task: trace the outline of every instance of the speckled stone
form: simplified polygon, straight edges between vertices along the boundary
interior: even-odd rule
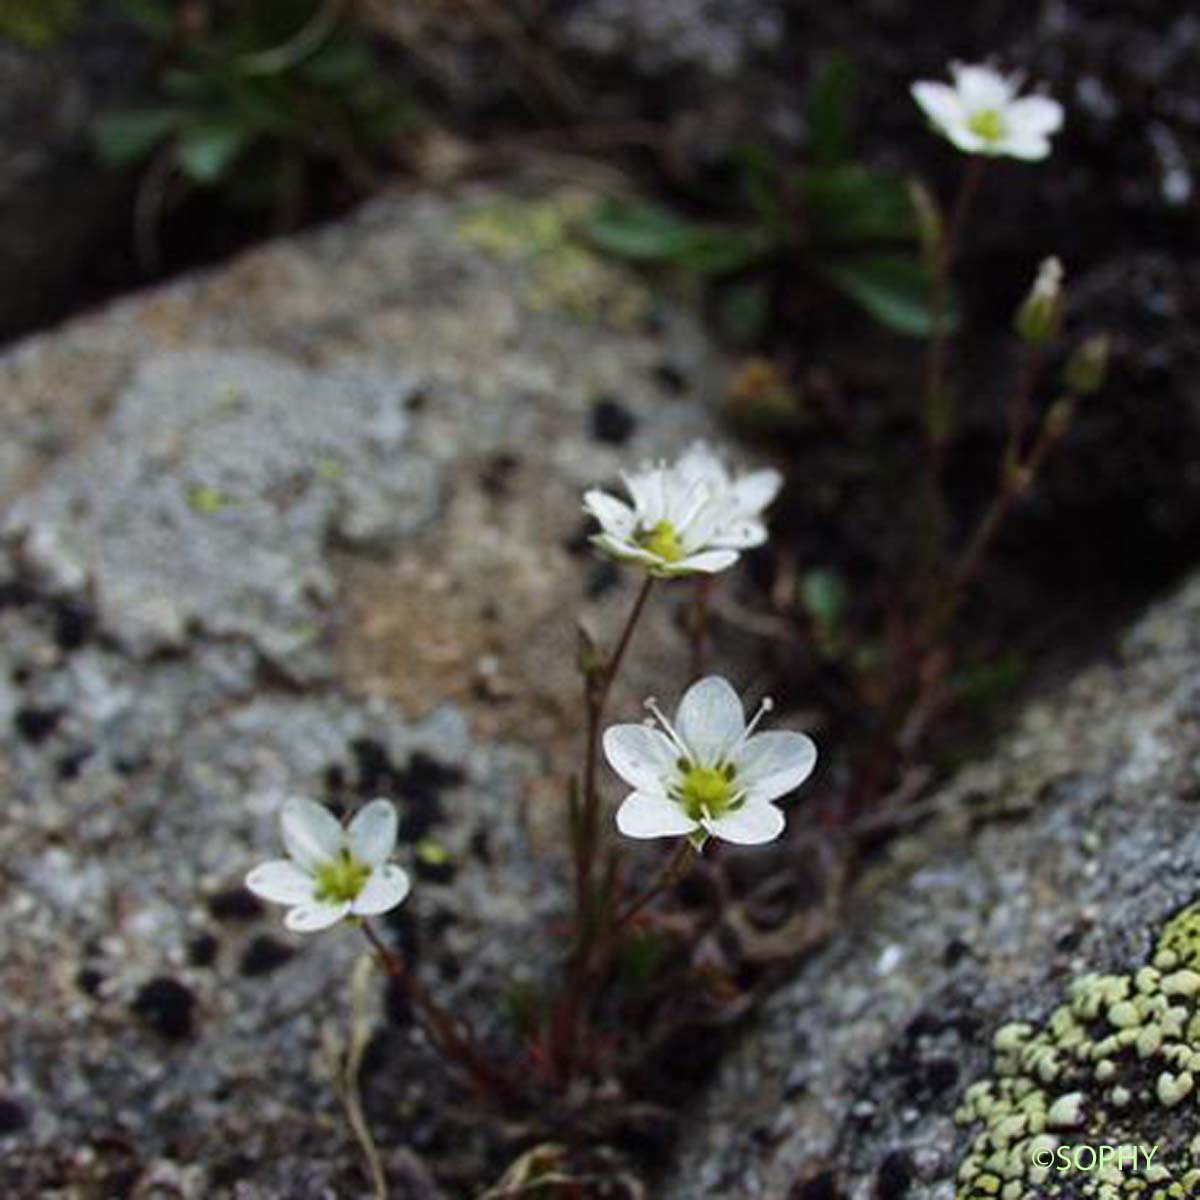
[[[954,1119],[973,1087],[989,1080],[1048,1019],[1059,1042],[1073,1038],[1055,1014],[1071,981],[1108,974],[1120,987],[1097,1000],[1092,1018],[1108,1033],[1120,1030],[1130,997],[1158,992],[1160,975],[1181,965],[1173,959],[1147,972],[1161,930],[1177,953],[1191,953],[1194,924],[1168,926],[1169,918],[1200,891],[1200,829],[1194,804],[1200,779],[1200,579],[1147,612],[1110,654],[1058,693],[1031,704],[991,756],[965,769],[939,794],[940,814],[923,832],[892,844],[887,861],[864,880],[837,936],[774,995],[738,1049],[722,1065],[717,1083],[688,1116],[681,1158],[659,1195],[669,1200],[789,1198],[830,1179],[837,1195],[862,1200],[884,1194],[893,1155],[904,1152],[914,1167],[901,1194],[913,1200],[951,1200],[970,1140],[987,1127]],[[1156,1103],[1153,1077],[1123,1102],[1146,1107],[1123,1112],[1121,1134],[1133,1123],[1150,1142],[1187,1147],[1194,1133],[1192,1111],[1174,1065],[1165,1087],[1174,1108]],[[1076,1120],[1076,1103],[1057,1079],[1077,1076],[1043,1055],[1029,1064],[1064,1124]],[[1141,1080],[1135,1046],[1111,1073]],[[1090,1126],[1058,1135],[1099,1144],[1105,1130]],[[1079,1119],[1098,1110],[1106,1067]],[[1052,1194],[1021,1181],[1012,1194]],[[1168,986],[1190,988],[1187,976]]]
[[[422,976],[498,1045],[516,1050],[495,998],[516,979],[545,971],[561,947],[564,782],[578,748],[575,614],[606,630],[633,598],[628,576],[589,600],[580,492],[626,465],[716,432],[710,404],[722,370],[691,318],[655,301],[655,323],[630,326],[624,301],[643,285],[607,263],[590,273],[589,309],[557,306],[555,243],[482,245],[468,233],[530,205],[537,225],[580,199],[518,187],[380,199],[347,221],[130,300],[17,346],[0,358],[0,770],[7,814],[0,826],[0,1094],[0,1191],[5,1195],[174,1195],[274,1199],[364,1194],[362,1162],[332,1083],[332,1052],[346,1043],[349,973],[363,946],[350,928],[307,939],[284,932],[278,911],[238,904],[236,888],[250,865],[278,854],[277,810],[284,794],[301,790],[345,812],[381,793],[401,807],[401,861],[419,875],[412,899],[383,928],[409,950]],[[384,1007],[378,987],[365,1096],[396,1196],[425,1200],[441,1193],[417,1151],[440,1138],[428,1162],[451,1187],[488,1183],[496,1145],[476,1114],[454,1124],[456,1093],[411,1020]],[[614,700],[629,711],[668,661],[681,671],[687,642],[668,603],[641,630],[639,664]],[[601,395],[619,395],[630,421],[624,446],[596,436],[592,411]],[[657,369],[668,360],[681,371],[687,399],[665,397]]]

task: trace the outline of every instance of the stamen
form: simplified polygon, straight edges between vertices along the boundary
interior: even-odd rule
[[[749,722],[740,737],[731,749],[730,754],[742,747],[754,732],[763,717],[774,709],[775,705],[773,699],[769,696],[764,696],[758,709]]]
[[[679,736],[668,719],[659,707],[656,698],[650,697],[644,702],[645,706],[652,714],[668,737],[684,758],[690,761],[691,753]]]

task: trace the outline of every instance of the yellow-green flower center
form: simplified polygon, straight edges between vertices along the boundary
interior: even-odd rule
[[[1005,120],[1001,112],[995,109],[983,109],[973,114],[968,121],[968,127],[971,132],[985,141],[994,142],[1004,137],[1006,130]]]
[[[640,531],[635,538],[639,546],[667,562],[676,562],[685,557],[685,552],[675,527],[670,521],[662,520],[650,529]]]
[[[737,791],[734,785],[735,768],[730,764],[719,767],[705,767],[684,762],[680,764],[683,778],[678,786],[677,798],[691,820],[712,819],[717,818],[735,806]]]
[[[343,850],[337,858],[318,867],[314,872],[316,886],[315,893],[318,900],[331,903],[350,902],[357,898],[371,874],[371,868],[355,859],[348,851]]]

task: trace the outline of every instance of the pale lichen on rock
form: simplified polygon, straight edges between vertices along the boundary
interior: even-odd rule
[[[1027,1022],[1009,1022],[994,1033],[994,1075],[968,1087],[956,1116],[958,1123],[978,1130],[958,1170],[958,1200],[1038,1200],[1042,1197],[1079,1196],[1110,1200],[1139,1195],[1144,1200],[1184,1200],[1200,1190],[1200,1138],[1166,1117],[1167,1112],[1191,1099],[1200,1067],[1200,904],[1193,903],[1166,922],[1148,964],[1126,974],[1085,974],[1071,982],[1066,999],[1038,1029]],[[1060,1147],[1130,1147],[1126,1156],[1098,1167],[1092,1155],[1054,1154]]]

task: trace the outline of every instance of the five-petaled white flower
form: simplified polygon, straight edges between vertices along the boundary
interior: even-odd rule
[[[598,521],[602,530],[591,540],[601,550],[619,560],[641,565],[651,574],[664,577],[721,572],[736,562],[740,551],[762,544],[767,535],[761,514],[777,493],[783,479],[775,470],[760,470],[735,478],[708,447],[698,441],[673,465],[661,462],[622,476],[631,504],[594,488],[584,495],[584,509]]]
[[[1050,136],[1059,130],[1063,122],[1063,107],[1052,98],[1037,94],[1020,97],[1016,94],[1022,80],[1017,76],[1007,76],[988,66],[951,63],[954,86],[942,82],[920,81],[910,85],[913,98],[940,132],[957,147],[967,153],[1011,157],[1031,161],[1044,159],[1050,152]]]
[[[772,707],[767,700],[747,725],[739,696],[725,679],[712,675],[692,685],[682,698],[672,724],[651,700],[646,704],[659,723],[617,725],[606,730],[603,742],[606,757],[617,774],[635,789],[622,803],[615,818],[620,832],[632,837],[688,836],[699,848],[710,835],[739,844],[760,844],[777,838],[784,828],[785,818],[773,802],[798,787],[812,772],[816,759],[816,746],[805,734],[787,731],[753,733],[761,717]]]
[[[296,932],[311,932],[327,928],[347,916],[367,916],[386,912],[402,902],[410,890],[410,878],[401,868],[387,861],[395,848],[398,821],[393,803],[377,798],[357,813],[345,829],[325,807],[303,797],[290,797],[281,812],[282,839],[289,858],[267,862],[251,870],[245,880],[247,888],[268,901],[291,906],[285,918],[286,927]]]

